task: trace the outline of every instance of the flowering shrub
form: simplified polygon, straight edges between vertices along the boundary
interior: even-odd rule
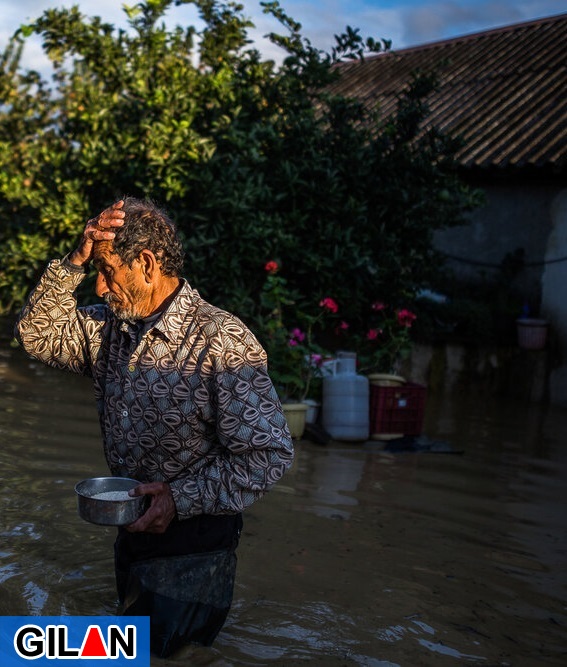
[[[302,402],[309,394],[313,378],[321,377],[321,365],[326,355],[325,350],[314,341],[314,330],[328,316],[338,312],[338,305],[331,297],[320,299],[316,314],[309,314],[301,311],[297,305],[297,298],[288,287],[287,281],[279,272],[280,267],[276,261],[272,260],[265,264],[266,279],[261,294],[261,315],[258,320],[256,332],[268,355],[268,368],[270,376],[282,401]]]
[[[406,308],[395,309],[381,301],[376,301],[371,305],[370,326],[361,334],[352,335],[352,344],[358,353],[359,371],[369,373],[373,372],[398,374],[400,370],[400,364],[409,354],[412,344],[410,330],[416,317],[414,313]],[[336,332],[339,336],[348,334],[350,327],[348,323],[343,321],[339,325]]]
[[[331,298],[330,297],[326,297],[320,301],[319,305],[334,314],[338,312],[338,306],[335,301]]]

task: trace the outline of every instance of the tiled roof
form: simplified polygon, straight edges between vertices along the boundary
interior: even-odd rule
[[[458,155],[459,162],[465,167],[551,167],[555,170],[566,167],[567,141],[567,13],[556,16],[374,56],[340,65],[340,81],[332,86],[332,91],[360,98],[368,108],[379,104],[383,118],[395,111],[398,95],[407,84],[413,71],[419,70],[428,72],[436,68],[439,79],[439,89],[429,97],[431,115],[426,123],[464,139],[465,145]]]

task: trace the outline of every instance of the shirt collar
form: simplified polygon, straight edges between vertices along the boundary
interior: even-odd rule
[[[177,341],[181,337],[187,334],[184,324],[187,317],[194,308],[195,299],[199,297],[197,290],[193,289],[185,279],[180,279],[182,284],[180,289],[168,307],[157,320],[152,328],[160,332],[164,337],[173,342]]]
[[[181,287],[172,301],[164,312],[138,321],[134,323],[124,320],[119,321],[119,327],[121,331],[126,332],[131,336],[135,336],[141,331],[156,330],[168,340],[174,342],[186,333],[181,331],[183,325],[188,314],[194,304],[195,298],[199,297],[198,291],[192,288],[185,279],[180,278],[181,283]]]

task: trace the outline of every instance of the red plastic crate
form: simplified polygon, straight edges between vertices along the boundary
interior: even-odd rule
[[[406,383],[399,386],[388,386],[370,385],[370,434],[378,434],[421,435],[425,409],[426,391],[426,386],[414,383]]]

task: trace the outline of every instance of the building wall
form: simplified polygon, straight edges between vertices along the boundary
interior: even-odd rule
[[[567,251],[567,188],[556,193],[550,205],[552,228],[548,238],[546,252],[546,263],[542,281],[542,313],[550,323],[551,341],[555,351],[550,378],[549,394],[551,403],[562,405],[567,405]]]
[[[453,270],[458,278],[468,281],[497,281],[504,260],[518,251],[523,252],[525,264],[513,279],[511,286],[529,304],[532,316],[539,314],[542,292],[542,278],[547,249],[547,240],[552,228],[551,206],[559,188],[542,185],[494,185],[486,184],[482,186],[486,196],[486,204],[470,214],[470,224],[436,233],[434,242],[437,248],[447,255],[460,258],[460,260],[448,258],[447,266]]]
[[[522,184],[485,184],[486,204],[470,215],[470,224],[436,233],[435,246],[445,254],[458,257],[464,261],[448,259],[447,264],[459,278],[469,282],[498,280],[502,260],[520,249],[524,252],[524,265],[510,281],[510,286],[530,308],[529,316],[546,318],[549,322],[550,369],[545,393],[552,404],[567,405],[567,190],[557,185],[545,185],[526,182]]]

